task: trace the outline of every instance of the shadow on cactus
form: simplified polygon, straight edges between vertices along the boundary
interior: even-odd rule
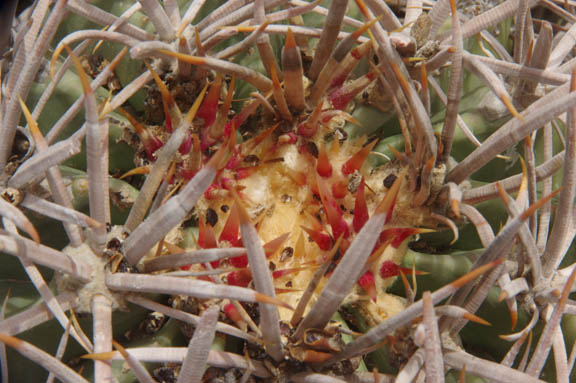
[[[312,382],[432,381],[482,379],[500,382],[569,381],[575,358],[572,320],[576,307],[569,297],[575,277],[569,250],[576,232],[574,224],[576,99],[574,73],[574,4],[510,0],[472,10],[453,1],[400,1],[392,6],[380,0],[222,2],[217,6],[200,1],[85,2],[84,0],[39,1],[13,19],[13,45],[4,58],[0,138],[0,197],[3,307],[0,325],[0,364],[4,381],[121,382],[279,381]]]

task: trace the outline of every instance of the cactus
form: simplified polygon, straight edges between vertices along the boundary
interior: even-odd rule
[[[576,95],[574,3],[506,0],[498,4],[459,5],[455,0],[386,2],[382,0],[284,1],[129,1],[41,0],[5,20],[12,20],[12,42],[3,59],[0,138],[1,293],[0,360],[3,381],[121,382],[280,381],[309,382],[467,381],[569,381],[575,358],[574,303],[568,298],[576,277],[573,253],[576,138]]]

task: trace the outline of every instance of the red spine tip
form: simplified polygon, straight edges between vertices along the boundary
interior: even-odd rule
[[[203,217],[199,217],[198,245],[202,248],[205,249],[217,248],[218,244],[212,226],[206,224]]]
[[[356,153],[342,165],[342,174],[347,175],[352,174],[355,170],[360,170],[366,159],[369,154],[377,143],[377,139],[361,149]]]
[[[364,179],[362,179],[360,185],[357,190],[355,201],[354,213],[352,226],[357,234],[362,228],[369,218],[369,214],[365,198],[365,186]]]
[[[317,163],[316,169],[318,173],[321,177],[328,178],[332,176],[333,169],[328,157],[325,146],[324,144],[321,144],[319,148]]]
[[[407,238],[413,235],[417,234],[421,232],[418,228],[391,228],[383,231],[380,235],[380,241],[383,243],[387,241],[391,241],[390,243],[394,248],[398,248]]]
[[[218,104],[222,83],[222,78],[219,74],[215,80],[212,84],[200,108],[197,113],[197,117],[203,119],[205,128],[211,126],[215,121],[218,108]]]
[[[371,271],[368,271],[365,273],[359,278],[358,283],[366,292],[375,303],[377,300],[377,294],[375,282],[374,277]]]
[[[318,127],[316,123],[309,123],[306,121],[299,125],[297,129],[297,133],[301,136],[306,137],[308,138],[313,136],[316,132]]]
[[[347,194],[347,184],[344,180],[340,180],[333,183],[331,188],[333,196],[337,199],[341,199],[345,197]]]
[[[235,246],[239,246],[239,221],[238,208],[236,204],[233,204],[228,217],[225,224],[219,237],[219,242],[227,241],[230,245]]]
[[[356,95],[355,93],[349,91],[345,86],[341,86],[330,93],[328,97],[330,101],[334,108],[340,110],[344,110],[350,102]]]
[[[182,143],[179,148],[179,150],[180,154],[184,155],[189,153],[192,147],[192,134],[189,130],[187,133],[187,135]]]
[[[246,268],[246,269],[239,270],[231,272],[227,275],[227,281],[228,285],[244,287],[247,287],[252,280],[252,276],[250,270]]]
[[[307,228],[302,226],[302,228],[312,239],[318,246],[321,250],[327,251],[331,249],[332,245],[332,240],[330,236],[329,235],[317,230]]]
[[[384,261],[380,269],[380,276],[383,278],[387,278],[394,277],[398,275],[399,275],[399,266],[394,263],[395,262],[389,261]]]
[[[240,323],[244,322],[240,314],[237,309],[232,303],[229,303],[224,306],[223,310],[224,312],[228,317],[230,319],[235,323]]]

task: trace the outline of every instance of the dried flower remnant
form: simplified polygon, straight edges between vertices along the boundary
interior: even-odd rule
[[[3,61],[0,135],[1,256],[7,266],[4,280],[26,282],[27,290],[0,288],[6,298],[0,325],[0,364],[4,380],[24,380],[101,381],[126,378],[116,361],[125,361],[140,382],[156,382],[162,373],[147,370],[147,362],[162,363],[173,379],[200,381],[220,376],[242,380],[334,381],[367,380],[362,370],[376,369],[369,379],[425,377],[427,381],[442,381],[450,368],[498,381],[538,381],[552,349],[557,380],[569,381],[574,357],[572,332],[559,324],[575,312],[568,295],[574,276],[569,250],[573,240],[575,92],[573,3],[546,3],[548,14],[535,9],[537,1],[508,0],[474,14],[453,1],[401,2],[392,6],[380,0],[317,2],[226,1],[216,7],[200,0],[180,4],[173,0],[104,5],[60,0],[52,4],[40,0],[14,20],[12,51]],[[483,329],[480,343],[467,338],[467,322],[490,324],[475,314],[497,285],[502,303],[496,322],[523,326],[510,335]],[[139,348],[125,335],[139,328],[121,317],[123,311],[134,323],[143,309],[167,315],[156,334],[167,342],[159,347],[154,336],[143,334]],[[521,343],[539,322],[547,325],[532,355],[514,365]],[[55,317],[54,356],[34,346],[35,339],[51,338],[40,325]],[[398,356],[397,372],[378,359],[383,347]],[[74,17],[100,25],[101,30],[72,27]],[[87,338],[82,316],[92,317],[93,339]],[[490,348],[498,334],[511,344]],[[503,357],[501,364],[483,359],[486,353]],[[54,276],[38,272],[35,263],[54,270]],[[522,171],[510,155],[520,148]],[[564,187],[560,191],[554,176],[561,168]],[[465,264],[457,275],[448,275],[453,264]],[[185,322],[195,330],[181,331],[176,321]],[[83,354],[81,366],[68,363]],[[429,292],[431,282],[447,278]],[[71,335],[85,350],[75,350]],[[533,319],[527,324],[520,320],[526,313]],[[460,251],[481,248],[463,257]],[[32,339],[20,340],[31,329]]]

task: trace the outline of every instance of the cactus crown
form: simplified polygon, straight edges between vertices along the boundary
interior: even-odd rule
[[[285,1],[191,1],[87,2],[83,0],[39,0],[15,17],[11,8],[5,13],[14,21],[12,43],[4,58],[0,113],[0,216],[0,256],[7,265],[1,290],[5,298],[0,325],[0,364],[5,382],[44,379],[30,361],[63,382],[152,381],[281,381],[312,382],[419,380],[442,382],[456,371],[495,381],[568,380],[576,354],[565,350],[575,339],[570,323],[575,306],[568,298],[576,276],[569,251],[574,235],[576,92],[574,46],[576,29],[572,1],[507,0],[471,11],[453,0],[385,2],[381,0]],[[539,339],[523,359],[517,356],[532,333]],[[498,305],[489,321],[483,320],[482,302]],[[51,335],[57,334],[52,345],[39,345]],[[555,365],[544,368],[552,349]],[[27,282],[22,290],[13,281]]]

